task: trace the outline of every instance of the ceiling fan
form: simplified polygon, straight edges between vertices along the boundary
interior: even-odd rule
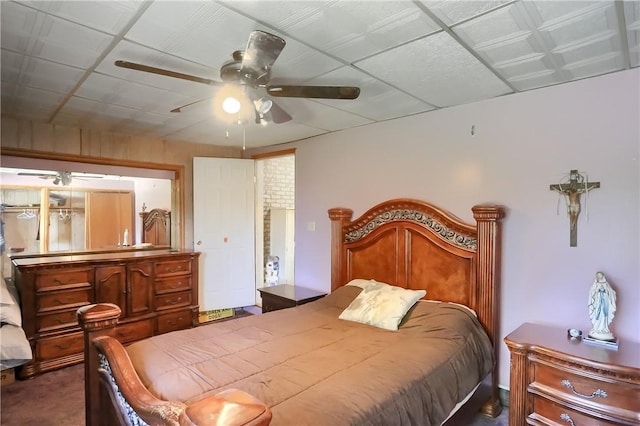
[[[257,89],[264,89],[267,95],[275,97],[338,99],[354,100],[360,95],[360,88],[351,86],[315,86],[293,85],[269,85],[271,74],[271,68],[285,46],[285,40],[275,35],[262,31],[257,30],[250,33],[249,39],[245,49],[236,51],[232,53],[233,60],[224,63],[220,69],[220,81],[200,77],[141,64],[120,60],[115,61],[116,66],[195,82],[213,86],[222,86],[226,84],[242,86],[254,106],[254,115],[256,123],[260,123],[264,120],[283,123],[293,119],[287,112],[266,96],[260,96]],[[186,107],[202,101],[197,101],[171,110],[171,112],[180,112]]]
[[[17,175],[28,176],[36,176],[42,179],[53,179],[53,184],[58,185],[67,186],[71,184],[73,178],[77,178],[81,180],[86,179],[98,179],[104,177],[100,175],[93,175],[82,173],[74,173],[67,171],[61,171],[59,172],[43,172],[39,173],[29,172],[18,172]]]

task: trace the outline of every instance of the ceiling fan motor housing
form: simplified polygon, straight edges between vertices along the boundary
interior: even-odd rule
[[[234,60],[224,63],[220,70],[220,76],[221,80],[228,83],[232,83],[250,86],[254,88],[266,85],[270,78],[271,72],[270,68],[268,68],[257,70],[246,67],[243,68],[242,60],[244,56],[243,51],[234,51],[233,56]]]

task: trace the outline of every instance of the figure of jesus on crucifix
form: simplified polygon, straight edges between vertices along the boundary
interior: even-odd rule
[[[567,204],[567,211],[570,221],[570,246],[573,247],[577,246],[577,223],[581,208],[581,195],[589,191],[600,187],[600,182],[588,182],[586,177],[577,170],[571,170],[569,176],[569,181],[566,183],[551,184],[550,189],[558,192],[564,196]]]

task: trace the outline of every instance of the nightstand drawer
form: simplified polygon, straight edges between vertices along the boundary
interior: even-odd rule
[[[606,374],[595,378],[587,371],[564,367],[562,365],[554,366],[533,358],[534,374],[534,379],[530,386],[532,392],[551,395],[574,404],[587,404],[593,408],[607,411],[620,411],[620,415],[631,418],[640,405],[640,387],[614,380],[607,380]]]
[[[591,417],[585,413],[576,411],[541,397],[535,396],[533,404],[534,412],[527,417],[531,420],[537,420],[537,424],[541,423],[545,425],[563,425],[586,426],[613,426],[621,424],[614,421],[605,420],[600,417]]]

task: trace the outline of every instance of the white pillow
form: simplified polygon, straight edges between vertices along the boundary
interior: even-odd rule
[[[363,290],[339,316],[340,319],[362,323],[389,330],[397,330],[400,323],[406,314],[417,301],[426,295],[426,290],[410,290],[377,282],[372,280],[368,283],[357,283],[362,284]]]
[[[32,351],[29,343],[26,337],[24,330],[20,327],[12,325],[5,325],[0,328],[0,341],[3,343],[0,346],[0,369],[12,368],[28,362],[32,359]]]
[[[22,326],[20,307],[16,304],[8,305],[1,304],[0,307],[0,324],[11,324],[20,327]]]
[[[6,280],[5,282],[4,278],[0,278],[0,304],[5,305],[11,305],[15,304],[15,300],[10,292],[7,287]]]

